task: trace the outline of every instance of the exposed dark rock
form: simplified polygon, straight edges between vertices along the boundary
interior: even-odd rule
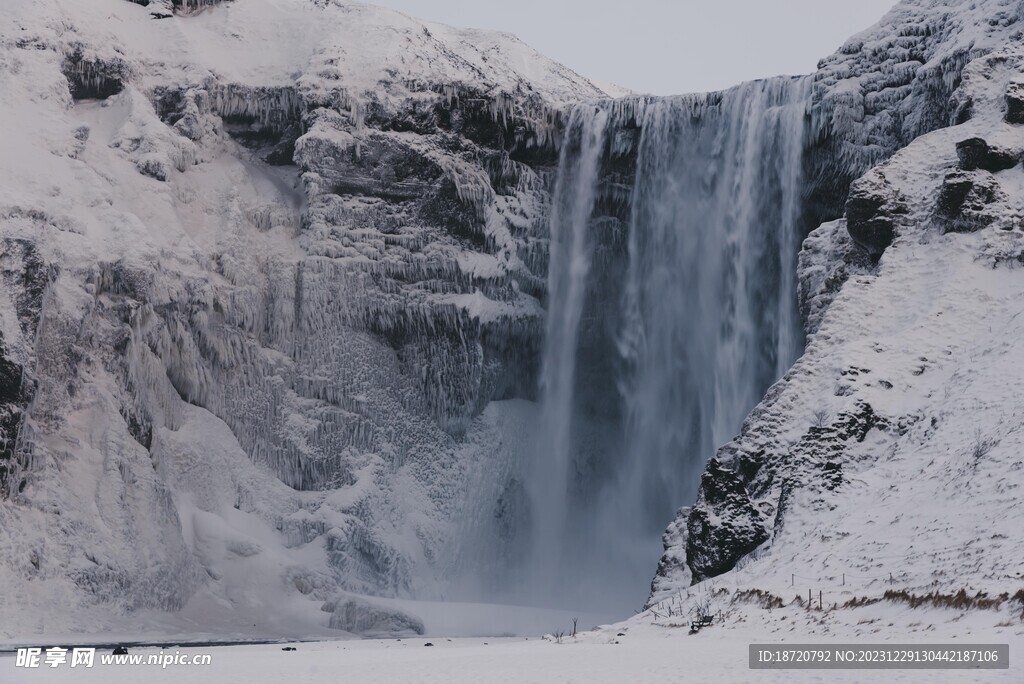
[[[939,194],[938,203],[938,209],[941,214],[948,217],[956,216],[959,212],[974,185],[974,175],[955,171],[946,175]]]
[[[838,414],[834,419],[823,418],[819,424],[811,426],[799,440],[783,452],[743,450],[743,436],[722,448],[706,467],[697,504],[689,514],[686,544],[686,558],[695,582],[726,572],[769,537],[769,523],[775,536],[781,532],[797,491],[810,489],[819,495],[839,489],[844,483],[844,463],[850,443],[864,441],[872,429],[889,430],[889,422],[865,402],[858,402],[854,410]],[[851,373],[860,374],[863,369],[850,369]],[[677,549],[666,549],[666,554],[675,553]],[[730,467],[741,467],[735,472]]]
[[[792,480],[784,480],[781,485],[777,502],[772,534],[773,538],[778,535],[784,526],[786,517],[790,507],[792,494],[794,485]]]
[[[185,14],[198,11],[208,7],[212,7],[225,2],[229,0],[171,0],[174,9]]]
[[[907,211],[896,190],[889,184],[881,173],[872,171],[854,183],[851,187],[846,206],[847,229],[853,241],[866,250],[871,257],[877,260],[894,239],[899,217]]]
[[[129,652],[127,648],[119,645],[115,647],[112,651],[112,655],[128,655]]]
[[[1006,94],[1006,112],[1005,119],[1008,123],[1015,124],[1024,124],[1024,82],[1014,82],[1009,85]]]
[[[941,188],[936,208],[936,221],[943,233],[954,232],[973,232],[986,227],[997,221],[1001,212],[994,205],[1006,199],[990,172],[980,171],[954,171],[946,175]]]
[[[136,163],[136,167],[140,173],[160,181],[166,181],[169,176],[169,169],[165,160],[155,157],[144,156]]]
[[[56,277],[58,270],[56,266],[45,264],[35,243],[27,239],[13,238],[4,238],[0,243],[0,273],[6,283],[15,293],[15,307],[19,323],[23,334],[30,337],[35,335],[39,321],[44,291],[51,280]],[[34,217],[40,219],[44,217]]]
[[[989,145],[985,140],[979,137],[973,137],[956,143],[956,148],[961,168],[965,170],[983,169],[988,171],[995,172],[1011,168],[1020,162],[1020,155],[999,147]]]
[[[18,435],[25,417],[25,408],[36,394],[37,383],[30,373],[11,353],[5,340],[4,331],[0,331],[0,499],[9,497],[13,493],[23,491],[27,483],[24,474],[28,465],[28,454],[18,447]],[[29,240],[8,238],[0,241],[0,277],[11,292],[15,293],[15,310],[22,337],[30,339],[36,335],[41,314],[43,296],[48,283],[55,273],[42,259],[35,244]]]
[[[276,166],[290,165],[294,163],[295,144],[301,132],[299,126],[291,126],[283,131],[277,139],[263,155],[264,162]]]
[[[17,437],[24,415],[23,410],[28,398],[23,382],[24,377],[22,367],[7,358],[0,334],[0,498],[7,498],[16,486],[13,481],[20,470],[16,451]]]
[[[738,560],[752,551],[769,538],[763,518],[757,508],[753,505],[745,488],[737,475],[723,466],[717,458],[711,458],[702,477],[697,503],[690,514],[687,524],[688,536],[686,544],[688,565],[691,571],[694,583],[719,575],[733,568]]]

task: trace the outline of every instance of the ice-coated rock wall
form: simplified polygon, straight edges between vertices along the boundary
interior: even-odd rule
[[[504,471],[495,465],[524,399],[534,398],[547,273],[546,215],[565,106],[603,91],[508,36],[428,24],[355,2],[172,3],[182,16],[154,18],[151,4],[96,0],[121,31],[87,7],[36,0],[16,7],[0,55],[5,90],[3,178],[17,179],[0,192],[3,244],[0,549],[8,633],[81,626],[79,617],[122,626],[132,611],[159,609],[218,628],[270,634],[326,632],[342,624],[329,616],[338,591],[437,598],[461,557],[458,535],[472,481],[494,487]],[[52,601],[18,588],[37,580],[58,598]]]
[[[848,186],[856,178],[922,134],[956,123],[969,116],[970,102],[954,99],[964,67],[973,59],[1022,37],[1020,23],[1024,8],[1018,0],[988,0],[981,2],[926,0],[902,0],[874,26],[848,39],[835,53],[821,60],[814,77],[813,139],[808,151],[808,177],[813,179],[808,232],[825,219],[841,215]]]

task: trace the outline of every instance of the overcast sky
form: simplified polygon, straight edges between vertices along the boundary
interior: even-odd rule
[[[388,6],[420,18],[460,26],[498,29],[515,33],[528,44],[590,78],[616,83],[640,92],[671,94],[719,89],[747,80],[775,75],[810,73],[820,58],[835,51],[847,37],[877,22],[896,0],[398,0],[368,0],[374,4]]]

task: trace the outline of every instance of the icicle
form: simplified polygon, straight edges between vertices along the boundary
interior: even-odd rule
[[[299,121],[303,109],[303,102],[296,88],[291,86],[270,87],[262,86],[245,86],[237,84],[221,84],[213,82],[207,84],[207,89],[210,94],[212,111],[225,120],[237,119],[256,125],[258,128],[278,133]]]

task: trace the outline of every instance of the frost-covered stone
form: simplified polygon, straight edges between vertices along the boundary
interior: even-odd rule
[[[180,10],[202,10],[223,23],[185,14],[153,22],[169,3],[110,3],[100,17],[90,5],[34,0],[19,7],[0,46],[4,95],[3,116],[14,128],[1,144],[0,175],[20,181],[0,188],[0,232],[39,253],[40,277],[12,271],[0,291],[4,371],[0,584],[13,587],[31,579],[69,588],[65,606],[39,607],[26,591],[5,607],[5,626],[35,624],[41,609],[59,621],[88,605],[97,621],[139,608],[175,609],[206,623],[249,612],[265,630],[278,614],[299,631],[327,630],[314,602],[339,590],[437,596],[452,570],[450,547],[480,456],[499,449],[504,436],[493,400],[533,396],[545,288],[546,208],[564,106],[603,91],[507,35],[451,29],[357,3],[278,2],[303,35],[281,54],[280,22],[266,20],[266,3],[174,3]],[[35,310],[39,325],[23,333],[16,321],[19,304]],[[216,50],[193,49],[210,41],[219,31]],[[47,535],[67,521],[67,534]]]
[[[823,224],[809,234],[803,242],[799,257],[798,271],[799,277],[799,304],[805,332],[809,337],[817,331],[833,299],[851,275],[870,273],[873,267],[869,252],[852,241],[844,218]]]
[[[851,186],[846,205],[846,226],[850,235],[857,244],[865,249],[876,260],[892,242],[896,235],[899,217],[906,212],[903,200],[881,172],[871,171]]]
[[[873,26],[847,40],[837,52],[820,61],[815,77],[814,106],[811,111],[812,138],[817,142],[807,170],[808,177],[815,179],[810,200],[819,221],[840,216],[849,183],[920,135],[970,117],[973,106],[970,97],[955,97],[965,67],[972,61],[1019,38],[1022,10],[1017,0],[954,0],[903,0]]]
[[[1000,206],[992,206],[1005,203],[1007,197],[991,173],[983,171],[966,172],[962,171],[955,171],[947,174],[944,179],[939,193],[937,205],[937,216],[944,232],[973,232],[981,229],[998,220],[1002,212]]]
[[[694,583],[722,574],[732,568],[740,558],[748,554],[769,538],[764,519],[759,511],[752,503],[743,483],[737,475],[713,458],[708,463],[703,474],[697,501],[687,517],[686,558]]]
[[[981,169],[992,172],[1009,169],[1021,162],[1021,153],[991,145],[982,138],[974,137],[956,143],[956,148],[961,168],[967,171]]]
[[[692,575],[686,563],[686,554],[688,531],[688,522],[692,507],[685,507],[677,511],[676,517],[665,530],[663,537],[664,554],[659,561],[651,586],[651,590],[646,606],[655,605],[677,593],[686,590],[692,583]]]

